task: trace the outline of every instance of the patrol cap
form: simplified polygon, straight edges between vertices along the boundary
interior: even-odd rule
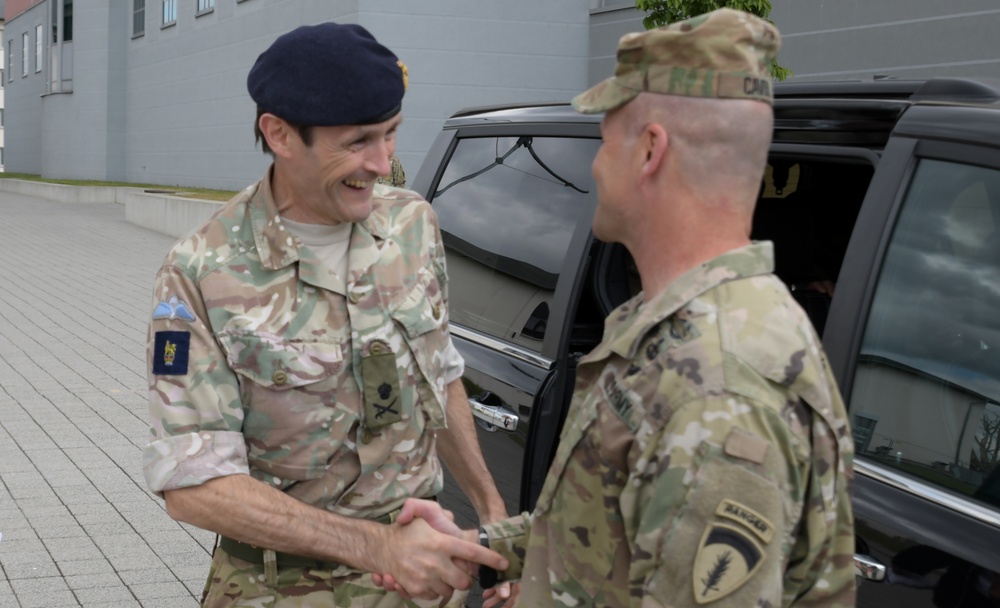
[[[745,12],[725,8],[645,32],[626,34],[619,42],[615,75],[575,97],[571,102],[577,111],[588,114],[609,111],[629,102],[642,92],[708,98],[726,98],[759,100],[771,104],[773,100],[770,68],[780,46],[780,37],[776,28],[768,22]]]
[[[258,57],[247,78],[247,87],[251,97],[261,109],[299,126],[325,126],[370,124],[385,121],[399,112],[406,85],[406,68],[389,49],[379,43],[361,25],[329,23],[299,27],[277,38],[272,45]]]

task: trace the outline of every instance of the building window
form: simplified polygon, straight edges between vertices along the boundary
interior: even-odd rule
[[[215,4],[215,0],[197,0],[197,13],[200,14],[205,12],[209,12],[214,10]]]
[[[8,41],[8,81],[11,81],[14,71],[14,64],[13,45],[13,41]]]
[[[163,25],[167,25],[175,23],[177,14],[176,5],[176,0],[162,0],[162,21]]]
[[[145,17],[145,0],[133,0],[133,37],[144,35]]]
[[[73,0],[63,0],[63,42],[73,41]]]
[[[0,127],[3,127],[4,125],[4,121],[3,110],[4,109],[0,108]]]
[[[29,53],[29,34],[26,32],[22,34],[22,70],[21,72],[22,76],[27,76],[29,71],[29,59],[28,61]]]
[[[35,73],[42,71],[43,59],[43,51],[44,29],[40,24],[36,26],[35,37]]]

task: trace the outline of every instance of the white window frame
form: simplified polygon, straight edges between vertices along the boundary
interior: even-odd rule
[[[29,32],[22,32],[22,44],[21,73],[22,77],[26,77],[29,73],[29,51],[30,47]]]
[[[215,8],[215,0],[196,0],[196,17],[207,13],[213,12]]]
[[[162,12],[161,10],[162,23],[161,27],[166,27],[176,23],[177,13],[177,0],[162,0]]]
[[[8,68],[7,73],[8,82],[11,82],[13,78],[14,68],[13,40],[8,40]]]
[[[44,26],[41,24],[37,24],[35,30],[35,73],[42,72],[43,64],[44,35],[45,37]]]

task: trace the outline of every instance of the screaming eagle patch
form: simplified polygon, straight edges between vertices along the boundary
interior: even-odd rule
[[[694,563],[693,589],[695,599],[698,604],[707,604],[718,600],[728,595],[750,580],[763,563],[763,550],[745,529],[723,523],[715,523],[707,527],[702,537]]]

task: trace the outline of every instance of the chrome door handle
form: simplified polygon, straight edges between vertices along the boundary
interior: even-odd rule
[[[887,569],[881,562],[871,556],[859,554],[855,554],[854,557],[855,574],[867,580],[878,582],[885,581],[887,574]]]
[[[473,412],[474,417],[485,423],[485,429],[490,432],[494,432],[499,429],[508,432],[512,432],[516,431],[518,425],[519,419],[517,414],[510,410],[501,406],[495,406],[487,405],[470,396],[468,400]]]

